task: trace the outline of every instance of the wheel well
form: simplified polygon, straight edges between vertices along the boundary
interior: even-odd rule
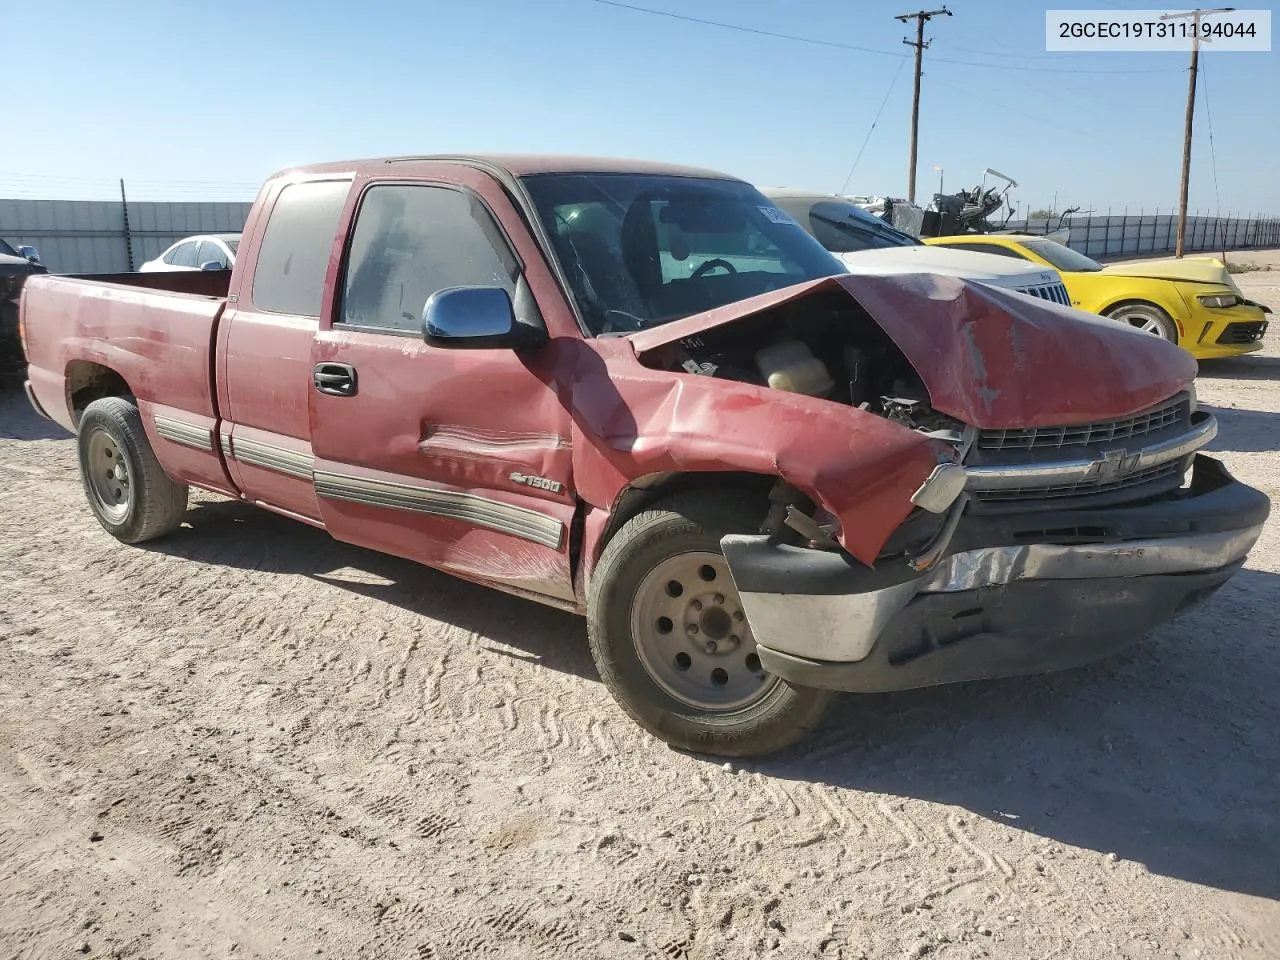
[[[596,552],[602,551],[619,529],[630,519],[652,504],[678,493],[699,489],[718,488],[744,490],[767,501],[771,490],[778,481],[776,477],[739,471],[719,471],[713,472],[675,473],[654,474],[635,480],[622,491],[613,505],[608,522],[596,547]]]
[[[1129,306],[1138,306],[1156,308],[1167,315],[1168,311],[1155,302],[1141,298],[1130,297],[1110,303],[1101,311],[1105,316],[1121,308]]]
[[[86,407],[94,401],[106,397],[133,397],[133,392],[122,376],[112,369],[94,362],[76,360],[69,363],[66,372],[66,390],[73,421],[77,425]]]

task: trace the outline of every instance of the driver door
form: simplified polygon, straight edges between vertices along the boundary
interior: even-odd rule
[[[310,403],[315,489],[325,527],[339,539],[414,560],[553,603],[573,603],[568,531],[574,512],[568,411],[554,389],[555,342],[527,354],[504,348],[459,349],[429,345],[422,338],[422,312],[428,296],[441,289],[473,285],[501,287],[520,305],[530,297],[521,265],[489,209],[474,171],[458,170],[458,181],[364,183],[355,209],[348,250],[339,269],[332,307],[321,321],[312,352],[314,380]]]

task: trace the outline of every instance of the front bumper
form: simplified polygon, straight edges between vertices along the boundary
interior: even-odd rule
[[[1212,359],[1238,356],[1260,350],[1269,324],[1268,309],[1249,300],[1230,308],[1206,308],[1198,304],[1191,306],[1191,316],[1186,325],[1188,335],[1184,337],[1182,345],[1198,359]]]
[[[1238,571],[1270,511],[1264,494],[1235,480],[1217,460],[1198,454],[1190,486],[1178,495],[1137,506],[1074,510],[963,520],[952,540],[951,552],[924,574],[917,574],[905,560],[865,568],[841,553],[784,546],[761,536],[725,536],[722,545],[766,670],[802,686],[862,692],[897,690],[960,681],[1045,672],[1082,664],[1117,651],[1206,598]]]

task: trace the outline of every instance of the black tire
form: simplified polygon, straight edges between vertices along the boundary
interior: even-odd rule
[[[724,534],[758,532],[766,505],[725,490],[701,490],[673,496],[630,519],[609,542],[593,574],[588,597],[588,630],[592,655],[603,682],[622,708],[642,727],[673,746],[689,751],[726,756],[755,756],[774,753],[796,742],[819,723],[832,696],[829,692],[793,686],[778,678],[765,676],[756,699],[738,708],[702,709],[666,691],[643,661],[633,626],[633,610],[641,609],[641,587],[660,564],[675,562],[689,553],[722,556],[719,543]],[[737,601],[731,582],[725,591],[731,604]],[[669,619],[664,630],[673,630]]]
[[[179,526],[187,509],[188,487],[171,479],[160,465],[145,433],[137,406],[130,399],[109,397],[94,401],[85,409],[78,426],[78,446],[82,480],[90,508],[104,529],[121,542],[135,544],[168,534]]]
[[[1178,326],[1167,312],[1154,304],[1143,302],[1130,302],[1117,305],[1107,310],[1105,316],[1131,325],[1175,344],[1179,343]]]

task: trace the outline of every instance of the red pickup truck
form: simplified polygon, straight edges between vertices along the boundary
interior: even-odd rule
[[[606,686],[637,723],[679,747],[734,756],[779,750],[817,723],[833,691],[883,691],[1070,667],[1118,649],[1212,593],[1239,569],[1268,515],[1269,501],[1199,451],[1217,429],[1194,395],[1195,361],[1173,345],[1098,317],[977,283],[933,276],[852,277],[796,223],[747,183],[712,172],[640,163],[563,158],[425,157],[362,161],[287,170],[267,182],[251,212],[233,272],[30,278],[20,304],[32,404],[76,435],[88,504],[107,531],[128,544],[169,533],[181,524],[190,485],[251,502],[360,544],[587,616],[591,650]]]

